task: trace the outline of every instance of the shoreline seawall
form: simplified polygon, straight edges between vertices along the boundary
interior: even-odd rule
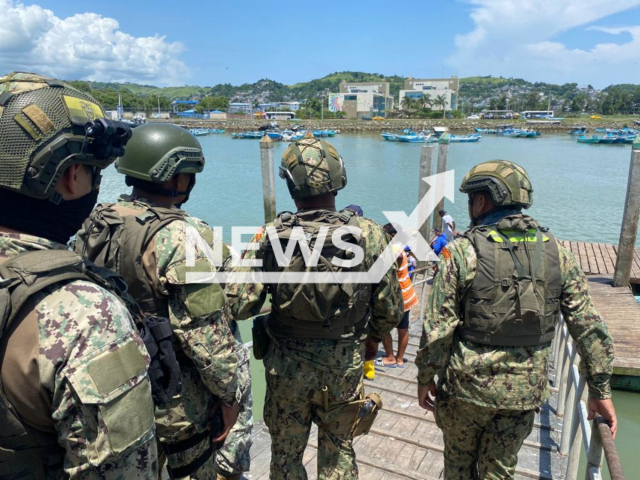
[[[560,125],[542,124],[528,124],[522,120],[502,120],[432,119],[397,119],[381,121],[348,120],[344,119],[318,120],[310,120],[288,121],[284,120],[276,121],[283,130],[294,125],[300,125],[306,130],[323,129],[338,129],[342,132],[357,133],[363,132],[379,133],[385,131],[394,131],[409,128],[415,131],[430,129],[434,127],[446,127],[453,133],[470,133],[476,128],[495,128],[499,125],[511,124],[520,128],[531,128],[538,131],[552,133],[567,133],[577,126],[586,126],[589,130],[589,134],[595,133],[595,128],[606,128],[619,129],[624,127],[637,128],[632,120],[615,120],[565,119]],[[165,120],[149,119],[150,122],[156,122],[171,123],[189,128],[211,128],[224,129],[233,132],[257,130],[261,126],[268,125],[272,121],[264,120],[242,119],[213,119],[209,120],[176,118]]]

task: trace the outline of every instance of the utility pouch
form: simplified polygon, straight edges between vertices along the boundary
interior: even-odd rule
[[[269,316],[268,314],[254,318],[252,327],[253,345],[253,349],[254,357],[258,360],[262,360],[268,352],[271,341],[266,329],[266,323]]]
[[[379,394],[371,393],[365,399],[352,402],[334,407],[343,411],[332,422],[321,425],[322,428],[338,436],[346,436],[350,438],[354,438],[363,434],[368,434],[383,404],[382,400]]]
[[[169,318],[159,317],[147,317],[142,323],[140,335],[151,358],[149,373],[155,405],[162,407],[168,406],[173,397],[181,392],[182,386],[180,375],[180,367],[177,360],[172,341],[173,334]]]

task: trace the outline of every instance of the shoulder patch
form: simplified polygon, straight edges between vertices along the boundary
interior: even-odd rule
[[[440,255],[441,255],[447,260],[449,260],[451,257],[451,252],[446,248],[448,247],[445,247],[441,250]]]

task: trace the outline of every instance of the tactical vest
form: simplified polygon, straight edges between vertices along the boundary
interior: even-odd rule
[[[27,299],[49,287],[65,282],[76,280],[84,280],[101,286],[113,292],[119,296],[126,293],[126,285],[122,279],[113,273],[90,264],[73,252],[62,250],[39,250],[20,254],[9,259],[0,266],[0,339],[8,331]],[[25,478],[42,479],[63,468],[64,453],[57,441],[57,434],[41,432],[25,424],[7,399],[2,385],[0,384],[0,462],[0,478]]]
[[[143,205],[145,209],[137,215],[121,215],[117,210],[117,204],[99,204],[84,223],[76,238],[74,250],[97,265],[116,271],[124,278],[129,287],[129,293],[136,301],[145,314],[168,317],[168,300],[156,296],[145,272],[142,261],[143,254],[156,234],[175,220],[185,220],[187,213],[179,210]]]
[[[462,299],[463,312],[461,326],[457,327],[459,337],[464,340],[487,345],[502,346],[535,346],[549,343],[554,337],[555,327],[560,315],[560,300],[562,287],[558,248],[555,239],[547,229],[542,228],[530,217],[523,215],[505,217],[496,225],[475,227],[465,234],[474,247],[477,257],[477,269],[475,277]]]
[[[369,308],[372,289],[371,284],[341,283],[337,280],[330,283],[285,283],[269,284],[268,288],[272,295],[272,311],[268,321],[269,330],[274,336],[286,338],[339,340],[352,337],[366,329],[370,315]],[[288,212],[280,214],[274,223],[282,251],[285,252],[294,232],[294,228],[302,228],[311,253],[314,249],[323,226],[327,231],[316,266],[307,266],[298,242],[288,266],[279,266],[267,233],[262,240],[263,270],[267,272],[327,272],[331,273],[364,271],[362,263],[352,268],[340,267],[332,263],[332,259],[351,260],[354,256],[353,252],[341,249],[334,245],[331,239],[334,232],[339,228],[345,226],[360,228],[357,217],[348,210],[337,212],[322,210],[310,210],[295,214]],[[361,234],[342,235],[343,241],[358,246],[365,251],[365,244]]]

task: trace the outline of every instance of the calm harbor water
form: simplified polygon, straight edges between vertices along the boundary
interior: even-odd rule
[[[450,145],[447,168],[455,170],[456,185],[473,165],[491,159],[508,159],[520,164],[529,172],[534,188],[534,205],[528,212],[561,239],[618,244],[625,199],[630,155],[630,146],[581,145],[568,135],[547,135],[537,139],[525,139],[485,136],[477,143]],[[198,138],[203,146],[207,163],[185,208],[193,215],[224,229],[224,241],[231,242],[231,226],[260,226],[263,222],[262,186],[258,141],[234,140],[228,135],[211,135]],[[384,142],[379,135],[363,135],[341,134],[330,140],[343,156],[348,173],[348,186],[339,193],[337,200],[340,208],[352,204],[359,204],[367,216],[381,223],[388,222],[381,211],[404,210],[408,215],[417,204],[420,144],[404,144]],[[637,443],[640,436],[640,395],[614,391],[614,398],[621,424],[616,441],[628,478],[632,478],[640,468]],[[99,201],[115,201],[120,193],[127,191],[123,178],[111,166],[104,174]],[[279,159],[288,144],[275,143],[276,190],[277,211],[295,210],[285,184],[277,175]],[[262,363],[252,359],[254,414],[257,419],[261,418],[265,387]],[[446,201],[445,207],[452,215],[461,231],[468,225],[466,196],[457,193],[454,202]],[[250,322],[240,322],[245,341],[250,340]]]
[[[485,136],[478,143],[452,144],[449,149],[448,168],[455,170],[456,185],[474,164],[496,158],[512,160],[522,165],[530,174],[534,188],[534,205],[528,212],[562,239],[618,243],[626,190],[631,146],[595,145],[579,144],[569,135],[548,135],[538,139]],[[257,226],[263,224],[262,189],[258,140],[232,140],[229,135],[211,135],[199,138],[203,146],[207,162],[204,172],[198,176],[198,182],[186,207],[189,212],[213,225],[224,226],[225,241],[231,241],[230,226]],[[361,135],[341,134],[329,140],[336,146],[344,159],[348,174],[348,186],[337,195],[338,206],[343,207],[353,203],[361,205],[367,217],[386,224],[382,210],[403,210],[409,214],[417,205],[419,156],[421,145],[384,142],[379,135]],[[123,179],[111,168],[105,173],[100,200],[105,201],[115,200],[119,192],[125,191]],[[466,198],[456,190],[455,202],[446,201],[445,207],[456,221],[458,228],[463,229],[468,223]],[[278,211],[295,209],[284,182],[276,176]],[[287,143],[276,143],[274,147],[276,170]]]

